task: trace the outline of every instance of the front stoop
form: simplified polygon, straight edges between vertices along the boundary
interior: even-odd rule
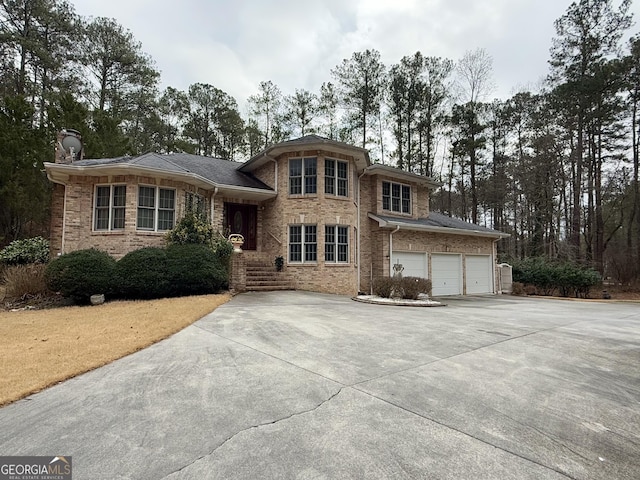
[[[294,288],[286,272],[278,272],[273,264],[257,262],[247,262],[246,267],[246,291],[264,291],[287,290],[293,290]]]

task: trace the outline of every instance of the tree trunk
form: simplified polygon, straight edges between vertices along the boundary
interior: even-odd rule
[[[574,154],[574,164],[575,168],[572,188],[573,190],[573,206],[571,218],[571,229],[570,244],[573,248],[573,255],[574,259],[579,261],[581,257],[580,237],[581,235],[581,206],[583,163],[583,140],[584,128],[582,110],[578,114],[576,148]]]

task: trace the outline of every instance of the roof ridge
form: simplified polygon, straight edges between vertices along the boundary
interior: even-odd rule
[[[150,154],[172,165],[178,169],[186,172],[193,173],[192,171],[185,167],[181,165],[179,165],[165,157],[169,156],[171,154],[159,154],[155,152],[154,152]]]

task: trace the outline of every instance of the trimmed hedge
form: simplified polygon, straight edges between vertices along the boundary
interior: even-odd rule
[[[190,244],[177,244],[164,248],[148,247],[130,252],[117,262],[106,253],[95,249],[81,250],[62,255],[47,265],[45,272],[46,285],[53,291],[58,291],[80,303],[87,303],[91,295],[102,293],[109,297],[118,297],[130,299],[146,299],[215,293],[228,288],[228,262],[224,248],[216,252],[206,245]]]
[[[167,297],[170,293],[170,287],[167,260],[167,253],[165,249],[154,247],[146,247],[128,253],[117,262],[116,267],[117,291],[118,296],[129,299],[146,299]]]
[[[11,243],[0,251],[0,263],[4,263],[7,265],[21,265],[35,263],[48,263],[50,252],[50,245],[48,240],[42,237],[34,237],[28,239],[16,240]]]
[[[544,258],[529,258],[513,263],[513,281],[536,287],[537,291],[543,295],[552,295],[557,292],[562,296],[567,297],[571,295],[581,298],[587,298],[591,287],[597,285],[602,281],[599,273],[593,269],[567,262],[563,263],[552,262]]]
[[[76,302],[87,303],[91,295],[102,294],[109,296],[114,293],[113,281],[116,265],[116,261],[105,252],[94,249],[86,249],[65,254],[55,259],[46,266],[45,277],[49,290],[61,292],[64,296],[72,298]]]
[[[208,294],[218,292],[228,287],[227,271],[220,263],[215,253],[207,246],[195,244],[188,244],[184,245],[172,245],[167,248],[167,263],[170,287],[169,296]]]

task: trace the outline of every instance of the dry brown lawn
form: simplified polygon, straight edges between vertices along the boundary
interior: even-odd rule
[[[50,309],[12,312],[0,310],[0,407],[67,379],[109,363],[117,359],[142,349],[175,333],[202,317],[230,299],[230,294],[220,294],[144,301],[116,301],[97,306],[79,306]]]

